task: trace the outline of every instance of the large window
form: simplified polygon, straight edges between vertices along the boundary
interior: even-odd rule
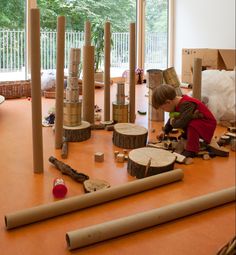
[[[146,0],[146,7],[145,14],[146,12],[145,33],[145,69],[164,69],[167,67],[168,55],[168,0]]]

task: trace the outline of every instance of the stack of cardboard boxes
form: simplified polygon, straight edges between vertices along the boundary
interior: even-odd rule
[[[192,84],[193,72],[193,66],[194,58],[201,58],[202,60],[202,70],[214,69],[221,70],[234,70],[234,69],[236,65],[235,63],[236,59],[236,50],[234,49],[188,49],[184,48],[183,50],[182,48],[182,82],[186,82],[187,83]]]

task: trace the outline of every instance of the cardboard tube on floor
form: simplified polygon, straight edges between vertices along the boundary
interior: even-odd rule
[[[59,16],[57,20],[57,54],[56,75],[56,102],[55,123],[55,148],[59,150],[62,146],[63,138],[63,111],[64,89],[64,63],[65,41],[65,17],[63,16]]]
[[[200,100],[201,100],[201,91],[202,73],[202,59],[200,58],[194,58],[193,69],[193,87],[192,96],[197,99]]]
[[[135,23],[130,23],[130,31],[129,50],[129,98],[130,96],[129,101],[130,102],[129,109],[129,121],[130,123],[134,123],[135,121],[135,68],[136,60],[135,62],[136,56],[136,45],[135,40],[136,42],[135,27]]]
[[[43,220],[75,211],[89,207],[120,198],[133,194],[157,187],[163,185],[178,181],[183,179],[183,170],[179,169],[171,171],[137,180],[126,183],[122,185],[117,186],[107,189],[85,194],[43,205],[38,206],[12,213],[10,213],[5,216],[5,220],[6,228],[10,229]]]
[[[164,223],[205,210],[230,202],[235,201],[235,194],[236,188],[234,187],[233,187],[194,198],[160,208],[156,209],[119,219],[84,228],[66,233],[66,239],[68,247],[70,250],[78,248],[102,241],[130,233],[150,227],[160,224]]]
[[[111,36],[110,29],[110,22],[106,22],[104,28],[104,121],[109,121],[110,119],[110,40]]]
[[[30,10],[30,19],[31,29],[30,33],[31,57],[31,86],[32,108],[32,129],[33,151],[33,169],[35,173],[41,173],[44,171],[43,160],[43,149],[42,126],[42,121],[41,98],[41,76],[40,69],[41,71],[40,50],[40,14],[39,9],[35,8]]]

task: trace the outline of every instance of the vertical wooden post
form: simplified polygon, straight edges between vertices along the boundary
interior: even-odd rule
[[[202,72],[202,59],[200,58],[194,58],[193,69],[193,97],[198,99],[201,100],[201,88]]]
[[[136,37],[135,32],[135,23],[130,23],[130,31],[129,50],[129,95],[130,99],[129,112],[129,122],[134,123],[135,121],[135,73],[136,55],[136,45],[135,41]]]
[[[64,66],[65,38],[65,17],[63,16],[59,16],[57,20],[57,50],[56,71],[56,102],[55,123],[55,148],[59,150],[62,146],[63,136],[63,111],[64,89]]]
[[[41,98],[41,75],[40,71],[41,67],[40,54],[40,14],[39,9],[35,8],[30,10],[30,21],[31,25],[30,28],[31,58],[31,80],[32,112],[32,127],[33,149],[33,169],[35,173],[42,173],[44,169],[43,164],[43,149],[42,126],[42,121]]]
[[[106,22],[104,28],[104,121],[109,121],[110,119],[110,46],[111,42],[110,22]]]
[[[83,47],[83,79],[82,84],[83,98],[82,102],[83,114],[83,120],[88,122],[91,124],[95,123],[94,122],[94,102],[95,96],[94,89],[95,91],[94,82],[94,46],[91,46],[91,38],[90,23],[88,20],[85,24],[85,44]]]

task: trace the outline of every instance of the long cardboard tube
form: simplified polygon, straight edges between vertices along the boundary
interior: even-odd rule
[[[65,37],[65,17],[63,16],[59,16],[57,20],[57,50],[56,71],[56,102],[55,123],[55,148],[59,150],[62,146],[63,138],[63,111],[64,89],[64,69]]]
[[[70,250],[78,248],[102,241],[130,233],[160,224],[164,223],[199,212],[230,202],[235,201],[235,194],[236,188],[232,187],[220,191],[201,196],[191,199],[156,209],[130,216],[111,221],[96,225],[84,228],[66,233],[66,239],[68,247]]]
[[[199,100],[201,100],[201,90],[202,74],[202,59],[200,58],[194,58],[193,69],[193,97]]]
[[[84,40],[84,45],[86,46],[90,46],[91,44],[91,25],[90,21],[86,21],[84,26],[85,34],[84,32],[85,37]]]
[[[104,28],[104,70],[104,86],[105,84],[104,91],[104,121],[109,121],[110,119],[110,40],[111,36],[110,29],[110,22],[106,22]]]
[[[135,32],[135,23],[130,23],[130,31],[129,50],[129,98],[130,96],[129,103],[130,101],[129,108],[129,122],[134,123],[135,121],[135,68],[136,60],[135,62],[136,56],[136,45],[135,41],[136,37]]]
[[[57,216],[72,212],[89,207],[120,198],[133,194],[157,187],[163,185],[178,181],[183,179],[183,170],[179,169],[178,169],[156,175],[137,180],[107,189],[81,195],[47,204],[34,207],[5,215],[5,224],[7,229],[10,229],[22,226],[28,224],[47,219]]]
[[[82,102],[83,114],[83,120],[88,122],[91,124],[95,123],[94,122],[94,106],[95,94],[94,89],[95,91],[94,84],[94,46],[83,46],[83,80],[82,84],[83,98]]]
[[[31,26],[30,26],[31,58],[31,81],[32,113],[32,125],[33,159],[33,169],[35,173],[41,173],[44,171],[43,160],[43,149],[42,126],[42,121],[41,98],[41,76],[40,72],[41,68],[40,53],[40,14],[39,9],[35,8],[30,10],[30,22]]]

